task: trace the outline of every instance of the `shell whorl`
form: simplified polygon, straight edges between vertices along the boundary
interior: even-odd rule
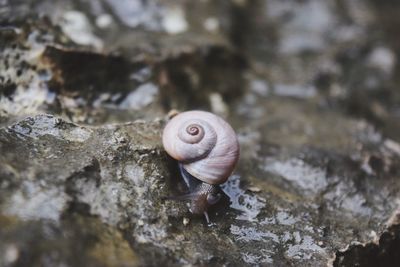
[[[217,134],[211,125],[207,122],[201,119],[193,118],[183,119],[175,118],[169,122],[164,131],[163,140],[164,146],[169,154],[174,158],[181,162],[187,163],[199,160],[207,156],[214,147],[217,140]]]
[[[183,142],[187,143],[192,144],[200,142],[203,138],[205,134],[204,129],[201,125],[202,124],[190,122],[190,124],[182,129],[178,132],[178,136]]]
[[[189,111],[178,114],[167,123],[163,133],[163,144],[165,149],[170,156],[182,163],[183,167],[187,171],[193,176],[202,181],[211,184],[220,184],[226,181],[232,172],[238,159],[239,153],[239,148],[236,136],[230,125],[221,118],[211,113],[202,111]]]

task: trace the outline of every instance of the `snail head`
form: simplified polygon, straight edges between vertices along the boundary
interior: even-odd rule
[[[200,183],[195,189],[195,190],[188,194],[179,196],[174,196],[165,198],[165,199],[181,201],[190,201],[190,210],[193,214],[200,215],[204,215],[208,223],[210,223],[208,212],[209,207],[217,203],[221,199],[222,195],[219,186],[215,185],[211,185],[206,183]]]
[[[193,194],[191,194],[190,198],[191,202],[190,209],[192,213],[201,215],[207,212],[208,208],[213,205],[217,203],[221,198],[221,194],[218,186],[212,185],[205,183],[201,183]]]

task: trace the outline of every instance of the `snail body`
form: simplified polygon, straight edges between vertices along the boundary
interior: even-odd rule
[[[192,200],[191,211],[197,214],[205,213],[208,207],[218,201],[220,197],[218,185],[224,183],[229,177],[234,169],[239,157],[239,144],[235,133],[231,126],[221,118],[211,113],[203,111],[190,111],[181,113],[172,118],[167,124],[164,129],[162,139],[164,148],[168,154],[179,162],[180,170],[183,177],[190,191],[186,199]]]

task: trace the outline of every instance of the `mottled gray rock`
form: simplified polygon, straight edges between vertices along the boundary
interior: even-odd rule
[[[73,237],[65,239],[67,250],[53,260],[72,265],[75,260],[68,257],[68,253],[74,253],[73,241],[82,242],[83,249],[93,249],[102,242],[99,235],[105,226],[101,226],[103,222],[118,229],[138,229],[136,242],[143,243],[154,242],[165,235],[165,229],[168,225],[165,205],[156,204],[166,192],[164,155],[159,152],[159,135],[160,123],[147,124],[137,123],[105,127],[100,129],[80,127],[49,115],[40,115],[33,118],[29,118],[7,128],[1,130],[1,207],[4,224],[1,235],[4,241],[9,236],[9,246],[16,246],[17,254],[23,256],[25,252],[32,257],[32,264],[39,265],[46,264],[47,256],[40,248],[40,240],[38,250],[18,247],[15,243],[30,240],[37,235],[46,242],[55,239],[62,239],[65,234],[57,235],[41,236],[40,232],[33,233],[33,237],[21,235],[10,236],[7,226],[13,231],[14,225],[21,226],[21,231],[30,226],[28,222],[43,227],[54,228],[54,231],[73,231]],[[86,248],[85,242],[76,231],[85,226],[85,220],[99,230],[91,230],[88,234],[100,239]],[[117,265],[131,265],[122,260],[114,259]],[[98,219],[85,219],[80,216],[94,216]],[[69,221],[75,215],[81,222]],[[23,257],[19,260],[29,262],[29,259]],[[155,166],[157,157],[161,165]],[[135,254],[127,250],[127,254]],[[110,253],[115,253],[111,247]],[[10,219],[12,224],[7,224]],[[115,244],[117,250],[119,245]]]
[[[121,1],[99,0],[41,1],[0,1],[0,266],[157,266],[161,263],[168,266],[355,266],[399,266],[400,170],[398,64],[398,15],[384,16],[387,12],[397,15],[400,5],[388,5],[388,1],[197,1],[192,3],[177,1]],[[222,188],[227,196],[209,212],[212,224],[206,225],[204,218],[191,216],[185,203],[165,200],[168,196],[186,193],[175,162],[168,157],[161,146],[161,133],[167,112],[172,109],[206,109],[225,117],[238,133],[241,149],[241,157],[236,171]]]
[[[69,222],[74,218],[85,221],[88,216],[97,218],[93,223],[119,229],[130,244],[138,264],[156,262],[146,254],[149,250],[158,255],[157,260],[174,264],[195,263],[202,264],[219,263],[244,264],[263,263],[309,265],[332,262],[337,251],[346,249],[349,244],[367,243],[377,239],[386,229],[398,206],[399,192],[397,180],[388,175],[393,171],[391,165],[381,170],[381,179],[377,179],[373,167],[359,160],[349,158],[344,154],[337,154],[326,148],[298,148],[295,143],[287,144],[282,148],[271,146],[275,152],[269,155],[260,150],[250,169],[246,166],[252,164],[244,158],[237,173],[222,188],[230,198],[230,207],[222,205],[212,212],[213,225],[208,227],[201,218],[191,218],[184,205],[162,200],[165,196],[178,193],[171,184],[178,181],[172,177],[175,165],[168,160],[160,145],[161,122],[147,123],[139,122],[98,127],[80,127],[49,115],[40,115],[20,122],[0,130],[1,158],[1,208],[4,227],[1,234],[6,241],[3,253],[11,250],[22,258],[15,257],[15,262],[27,260],[23,255],[27,254],[36,265],[46,264],[50,252],[39,247],[33,251],[19,245],[34,237],[14,235],[9,229],[31,227],[29,222],[62,231],[73,231],[74,239],[85,244],[85,234],[81,239],[77,231],[84,226]],[[374,146],[376,141],[367,124],[360,126],[337,116],[343,130],[354,131],[354,137],[365,136],[363,140],[357,140],[365,146]],[[48,237],[36,232],[44,244],[54,239],[68,247],[53,259],[54,262],[75,263],[67,256],[76,248],[68,245],[69,241],[52,234]],[[389,147],[374,156],[392,164],[398,164],[399,158]],[[250,139],[242,139],[242,150],[251,149]],[[101,245],[89,243],[82,249],[90,251]],[[341,140],[343,131],[332,133],[333,140]],[[86,261],[93,265],[98,259],[88,254]],[[314,139],[324,132],[314,125]],[[190,218],[189,226],[183,223],[184,218]],[[114,264],[124,265],[125,258]],[[273,127],[267,135],[273,137]],[[101,233],[89,232],[96,237]],[[339,144],[331,144],[339,149]]]

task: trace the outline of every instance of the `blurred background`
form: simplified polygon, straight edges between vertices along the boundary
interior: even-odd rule
[[[32,49],[18,52],[16,48],[3,46],[3,57],[9,57],[3,66],[2,82],[6,96],[14,94],[14,102],[18,98],[25,102],[25,111],[6,101],[2,101],[2,110],[7,116],[33,112],[39,109],[65,114],[74,121],[95,124],[111,121],[127,121],[138,118],[151,118],[162,115],[172,108],[183,110],[201,108],[219,113],[258,119],[268,113],[266,102],[271,97],[289,98],[317,105],[323,109],[339,111],[352,116],[365,119],[381,129],[393,139],[397,139],[399,115],[399,94],[396,86],[398,49],[397,31],[398,25],[396,1],[244,1],[133,1],[129,0],[113,1],[104,0],[82,1],[3,1],[0,10],[3,40],[11,35],[13,25],[21,32]],[[38,64],[40,71],[35,79],[38,92],[28,92],[36,96],[29,101],[21,87],[35,81],[22,80],[32,64],[23,57],[35,57],[24,53],[40,53],[44,48],[45,54]],[[4,68],[12,64],[18,68],[20,75]],[[12,61],[15,53],[21,53],[18,60]],[[42,84],[47,78],[49,83]]]
[[[150,266],[162,262],[172,266],[208,265],[329,266],[398,266],[400,243],[399,217],[400,183],[400,70],[399,66],[400,2],[393,0],[167,0],[0,0],[0,150],[0,259],[0,266]],[[223,189],[231,201],[217,209],[212,217],[217,226],[210,230],[198,219],[188,226],[181,223],[188,215],[175,209],[171,214],[159,207],[165,204],[158,197],[143,210],[129,213],[135,207],[121,205],[121,187],[125,178],[139,175],[137,169],[111,186],[102,187],[108,176],[126,170],[126,166],[108,166],[109,174],[105,174],[102,162],[79,167],[67,164],[73,173],[80,173],[82,179],[96,179],[99,192],[92,192],[94,198],[86,198],[76,193],[88,184],[68,184],[69,178],[59,179],[64,160],[55,152],[72,153],[71,158],[80,160],[80,155],[93,153],[95,159],[112,155],[121,155],[117,161],[127,162],[133,159],[122,153],[129,147],[97,155],[95,151],[77,150],[70,144],[83,136],[82,132],[72,141],[68,126],[61,128],[46,117],[36,116],[44,113],[81,126],[88,136],[100,136],[116,125],[122,129],[132,122],[140,119],[146,128],[138,127],[140,134],[137,143],[147,140],[142,154],[158,151],[158,157],[142,166],[146,176],[154,177],[154,168],[169,178],[174,167],[162,165],[166,158],[157,138],[167,113],[172,109],[183,110],[203,109],[224,117],[237,131],[241,147],[241,159],[235,175]],[[48,150],[35,148],[50,136],[57,138],[49,143]],[[51,205],[58,189],[66,193]],[[135,191],[126,195],[134,200],[140,194]],[[115,206],[104,203],[117,196]],[[121,139],[114,130],[109,137]],[[98,172],[101,178],[86,178]],[[74,259],[78,252],[83,254],[81,260]],[[105,228],[112,234],[100,235]],[[95,146],[108,146],[100,140]],[[146,139],[146,133],[157,137]],[[85,224],[94,230],[86,232]]]

